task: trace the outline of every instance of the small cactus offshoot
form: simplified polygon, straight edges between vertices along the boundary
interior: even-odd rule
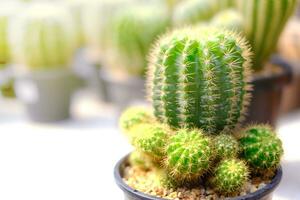
[[[136,106],[137,107],[131,107],[126,109],[122,114],[119,120],[119,124],[123,132],[128,133],[129,133],[130,129],[139,124],[140,124],[153,121],[151,110],[144,107],[140,107]]]
[[[129,163],[133,166],[136,166],[141,168],[147,170],[153,167],[154,166],[155,166],[151,159],[146,155],[145,154],[138,151],[133,151],[130,155],[128,159]]]
[[[214,143],[216,154],[217,159],[220,160],[232,158],[236,158],[240,150],[239,144],[237,140],[231,135],[227,134],[223,134],[216,136],[214,139]]]
[[[245,129],[242,133],[242,135],[239,141],[242,149],[242,156],[254,169],[261,170],[265,170],[277,168],[279,166],[281,158],[283,154],[283,149],[281,140],[277,136],[273,130],[270,126],[259,125],[257,126],[251,126]]]
[[[149,124],[142,124],[135,126],[132,130],[132,142],[133,146],[137,148],[140,151],[148,155],[154,159],[155,160],[162,160],[162,159],[165,155],[165,148],[170,134],[167,128],[159,124],[153,124],[147,123]]]
[[[191,128],[195,127],[200,128],[209,133],[216,134],[222,131],[229,131],[235,128],[243,118],[250,98],[249,90],[250,60],[251,53],[247,44],[246,40],[229,31],[210,27],[204,27],[200,26],[193,29],[183,29],[166,35],[159,40],[152,52],[148,74],[148,93],[154,109],[154,114],[160,122],[168,124],[174,128],[187,127]]]
[[[248,180],[249,172],[248,168],[246,165],[246,163],[240,160],[234,159],[229,159],[221,162],[219,164],[216,168],[214,172],[213,183],[216,189],[220,192],[224,194],[229,194],[237,192],[242,188],[247,181]]]
[[[197,179],[203,174],[211,167],[211,163],[214,157],[214,153],[212,145],[212,141],[209,137],[205,136],[201,130],[194,130],[180,129],[176,134],[171,137],[168,145],[166,148],[166,154],[165,165],[168,170],[173,177],[180,181],[191,180]]]

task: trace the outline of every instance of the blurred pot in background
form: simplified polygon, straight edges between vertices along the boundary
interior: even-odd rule
[[[284,92],[282,105],[281,112],[286,113],[294,110],[300,108],[300,98],[299,100],[300,92],[300,22],[299,18],[294,18],[289,21],[287,26],[280,39],[278,46],[278,53],[288,61],[292,68],[293,72],[293,83],[288,86]]]
[[[30,119],[40,122],[51,122],[65,119],[69,117],[69,112],[71,97],[72,93],[76,86],[76,79],[69,67],[76,45],[76,41],[74,33],[74,27],[68,12],[64,8],[46,3],[37,3],[32,5],[19,15],[12,23],[10,27],[10,42],[12,49],[14,59],[18,67],[16,70],[16,95],[25,105]]]

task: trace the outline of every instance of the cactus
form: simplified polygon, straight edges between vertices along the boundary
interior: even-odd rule
[[[138,151],[133,151],[130,155],[128,159],[129,163],[133,166],[136,166],[141,168],[145,170],[147,170],[153,168],[155,166],[151,159],[152,158],[150,158],[146,155],[145,154]]]
[[[226,134],[222,134],[217,136],[214,138],[214,144],[216,152],[216,156],[218,160],[225,159],[236,158],[240,150],[239,144],[237,140],[231,135]]]
[[[216,189],[223,194],[231,194],[239,191],[244,186],[248,179],[249,173],[248,167],[246,165],[243,161],[235,159],[230,159],[222,161],[219,165],[218,165],[214,171],[214,176],[212,181]]]
[[[253,62],[253,70],[261,70],[265,61],[275,49],[280,35],[287,21],[292,14],[296,5],[297,0],[235,0],[238,9],[244,17],[245,29],[245,33],[253,49],[255,56]]]
[[[145,107],[136,106],[134,107],[130,107],[125,110],[122,114],[119,120],[119,125],[121,128],[123,132],[128,134],[133,127],[143,123],[151,122],[153,121],[153,117],[150,109],[145,108]]]
[[[61,7],[56,7],[55,5],[45,4],[37,4],[39,3],[33,5],[18,17],[12,24],[10,35],[11,46],[13,47],[13,54],[17,62],[26,66],[32,70],[51,69],[61,67],[67,67],[71,60],[74,52],[76,42],[71,18],[68,12]]]
[[[113,30],[112,32],[111,49],[112,55],[108,57],[107,61],[110,66],[114,67],[114,70],[121,70],[126,73],[132,75],[140,76],[144,75],[146,69],[147,63],[146,57],[153,41],[157,38],[156,37],[165,31],[169,23],[169,19],[166,11],[167,9],[165,5],[161,3],[146,3],[128,7],[114,16],[112,23]]]
[[[214,16],[210,22],[211,25],[218,27],[224,28],[238,32],[242,32],[244,29],[244,24],[242,15],[240,13],[233,9],[229,9],[221,12]]]
[[[218,133],[222,131],[229,131],[236,127],[243,118],[248,104],[250,96],[249,91],[252,88],[248,85],[250,72],[250,57],[251,53],[245,40],[231,32],[220,29],[201,27],[191,29],[185,29],[176,31],[161,38],[152,52],[148,74],[148,94],[154,109],[154,114],[160,122],[166,123],[175,128],[182,127],[198,127],[209,133]]]
[[[249,127],[242,131],[240,141],[239,139],[242,150],[242,156],[254,169],[258,170],[271,170],[278,167],[280,163],[280,160],[283,154],[282,142],[276,135],[272,128],[268,126],[264,125],[255,125]]]
[[[137,126],[135,126],[132,130],[133,139],[132,140],[133,146],[134,146],[140,151],[150,156],[153,160],[158,161],[162,160],[165,155],[165,148],[170,134],[168,129],[162,125],[160,124],[153,124],[147,123],[149,124],[141,124]]]
[[[21,4],[14,2],[1,2],[0,13],[0,60],[0,69],[6,67],[6,63],[7,65],[11,60],[11,55],[9,41],[8,36],[9,22],[13,16],[15,14],[18,12],[21,6]]]
[[[209,137],[205,136],[201,130],[194,130],[180,129],[176,134],[170,137],[170,140],[166,148],[166,158],[164,163],[166,168],[168,169],[170,175],[180,182],[185,181],[191,181],[197,179],[207,171],[211,166],[212,161],[214,158],[214,153],[212,145],[212,141]]]

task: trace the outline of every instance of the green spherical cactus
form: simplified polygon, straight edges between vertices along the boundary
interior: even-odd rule
[[[228,9],[230,10],[225,10],[215,15],[210,22],[211,25],[218,27],[224,28],[229,30],[233,30],[237,32],[241,32],[244,31],[244,27],[243,16],[237,11],[233,9]]]
[[[164,188],[168,188],[172,189],[176,188],[180,186],[178,182],[171,176],[170,175],[166,169],[162,168],[155,168],[155,181],[157,186]]]
[[[283,154],[283,149],[281,140],[277,137],[273,129],[268,126],[262,125],[255,125],[249,127],[242,131],[241,138],[239,139],[242,150],[242,156],[254,169],[261,170],[271,170],[278,167],[280,163],[281,158]]]
[[[235,0],[236,5],[238,9],[244,17],[245,33],[254,51],[255,55],[253,62],[254,63],[253,68],[255,70],[261,70],[264,63],[274,51],[277,45],[278,40],[281,33],[285,26],[285,25],[289,18],[293,13],[297,3],[297,0]]]
[[[141,167],[139,168],[146,170],[153,168],[155,166],[151,158],[145,154],[139,151],[133,151],[129,156],[128,160],[131,166]]]
[[[214,145],[216,153],[216,156],[218,160],[233,158],[236,158],[240,150],[239,143],[232,135],[224,134],[223,134],[216,136],[214,139]]]
[[[122,131],[125,133],[129,134],[131,129],[135,126],[140,125],[138,124],[148,123],[154,121],[153,116],[151,111],[152,110],[145,107],[139,106],[133,106],[135,107],[130,107],[125,110],[121,115],[119,121],[119,125]]]
[[[6,67],[6,63],[7,65],[11,60],[11,55],[9,41],[9,35],[8,31],[9,27],[9,23],[12,17],[17,13],[18,13],[22,5],[16,2],[1,2],[0,13],[0,69]]]
[[[113,29],[111,34],[112,38],[111,43],[112,41],[110,52],[113,54],[107,58],[108,64],[116,70],[120,70],[130,75],[143,76],[147,66],[147,56],[152,43],[158,36],[165,31],[169,23],[169,18],[167,14],[167,7],[161,2],[159,3],[147,3],[135,5],[123,10],[123,11],[118,13],[113,17],[112,24]]]
[[[152,123],[145,123],[134,127],[132,130],[132,138],[133,136],[132,142],[133,146],[140,151],[148,155],[154,159],[156,161],[160,161],[164,158],[165,154],[165,149],[169,139],[170,133],[168,129],[164,126],[160,124]]]
[[[243,119],[250,97],[249,90],[252,88],[249,86],[250,68],[250,58],[251,54],[249,47],[244,39],[231,32],[225,30],[209,27],[197,27],[178,30],[166,35],[159,40],[152,52],[148,74],[148,94],[153,106],[155,116],[160,122],[169,124],[172,127],[197,127],[202,129],[207,132],[216,134],[222,131],[230,131],[237,126],[239,121]]]
[[[206,172],[210,169],[212,161],[215,156],[213,149],[212,139],[204,135],[201,130],[194,130],[180,129],[175,135],[171,136],[169,143],[166,148],[166,158],[164,163],[166,168],[171,176],[175,179],[179,181],[191,181],[197,179]]]
[[[240,191],[245,184],[248,180],[249,172],[247,165],[243,161],[235,159],[230,159],[220,162],[219,164],[216,168],[214,172],[214,176],[212,180],[212,182],[217,191],[221,192],[223,194],[231,194]]]
[[[76,43],[73,22],[67,10],[62,7],[57,7],[57,6],[45,3],[35,3],[13,21],[10,32],[10,37],[11,45],[13,49],[13,53],[17,62],[33,70],[41,70],[65,67],[70,63],[75,49]]]

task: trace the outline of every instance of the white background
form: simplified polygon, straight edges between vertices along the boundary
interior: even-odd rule
[[[114,164],[131,149],[127,142],[117,129],[116,110],[109,106],[100,105],[94,97],[82,97],[78,96],[73,109],[73,119],[55,124],[45,125],[33,123],[27,120],[22,108],[17,102],[0,100],[0,200],[114,200],[123,199],[123,194],[114,183],[113,174]],[[279,188],[275,192],[274,200],[300,200],[300,111],[284,117],[280,119],[279,128],[279,134],[284,143],[285,153],[283,164],[284,176]]]

